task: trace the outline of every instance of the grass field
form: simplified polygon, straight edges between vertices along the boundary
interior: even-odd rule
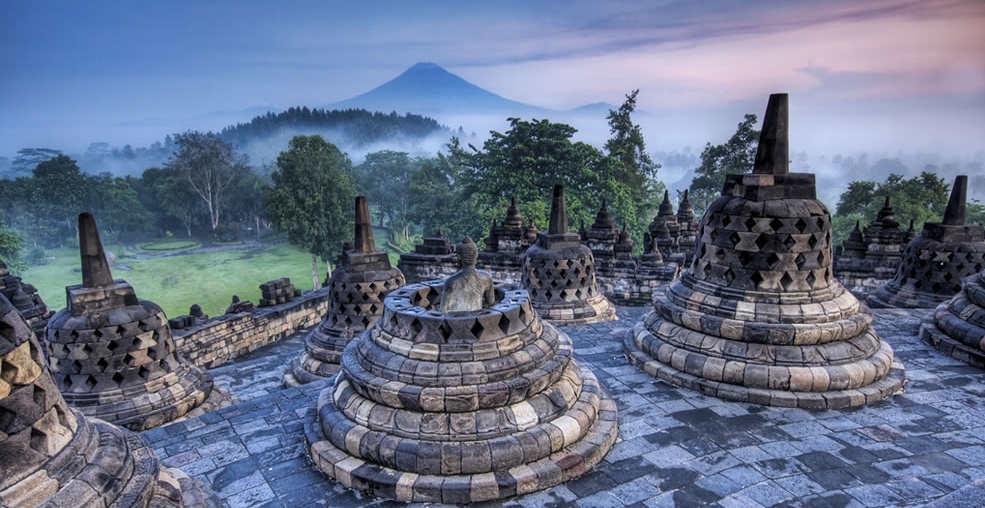
[[[117,254],[118,258],[111,268],[115,279],[124,279],[133,286],[139,298],[152,301],[161,306],[169,317],[187,314],[191,305],[197,303],[209,317],[221,315],[235,293],[242,300],[258,302],[260,297],[259,285],[273,279],[288,277],[299,290],[308,291],[312,289],[311,255],[287,243],[259,247],[197,254],[185,254],[147,259],[137,259],[124,253],[124,249],[117,245],[108,245],[107,249]],[[24,281],[36,286],[50,309],[60,309],[66,306],[65,286],[81,284],[81,269],[78,249],[66,247],[47,251],[52,260],[49,264],[30,268],[22,274]],[[384,250],[388,233],[385,229],[373,228],[377,247]],[[325,277],[325,265],[319,261],[319,276],[322,281]],[[389,252],[391,261],[395,267],[400,254]],[[188,246],[187,240],[174,245],[180,249]]]
[[[294,285],[303,291],[312,290],[311,267],[311,255],[286,243],[255,248],[198,254],[190,254],[141,260],[124,256],[119,257],[112,268],[114,278],[124,279],[134,287],[139,298],[153,301],[161,306],[169,317],[186,314],[192,304],[198,303],[206,314],[212,316],[221,315],[235,293],[243,300],[258,302],[260,295],[259,284],[281,277],[289,277]],[[66,306],[65,286],[82,283],[78,248],[49,249],[48,254],[55,259],[49,264],[28,269],[23,275],[24,280],[36,286],[50,308],[59,309]],[[320,262],[319,277],[324,278],[325,266]],[[111,251],[118,252],[115,246],[108,246]]]

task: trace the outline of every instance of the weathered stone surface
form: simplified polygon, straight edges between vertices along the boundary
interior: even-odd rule
[[[328,282],[329,298],[327,313],[319,325],[311,331],[305,342],[305,349],[291,365],[283,377],[285,385],[294,386],[326,378],[338,372],[341,355],[347,344],[357,335],[372,326],[383,313],[383,301],[386,295],[405,284],[404,276],[399,269],[392,267],[387,253],[376,249],[369,217],[368,203],[365,197],[359,195],[355,202],[354,246],[343,253],[341,262]]]
[[[965,209],[967,189],[967,176],[961,175],[955,179],[943,222],[926,222],[920,235],[912,239],[907,245],[893,279],[868,296],[867,303],[875,308],[901,307],[905,308],[934,307],[960,292],[962,280],[985,269],[985,228],[980,224],[965,225]]]
[[[580,243],[580,235],[567,232],[567,217],[562,186],[558,185],[554,189],[549,232],[538,233],[537,242],[524,252],[521,285],[529,292],[532,305],[543,318],[553,323],[562,325],[595,322],[616,319],[614,307],[599,291],[595,274],[595,262],[591,250]]]
[[[786,95],[773,95],[770,99],[755,169],[752,174],[728,175],[721,197],[710,205],[702,220],[701,235],[690,270],[655,298],[654,310],[637,323],[624,344],[631,362],[648,373],[672,383],[715,396],[763,404],[810,408],[846,407],[867,403],[900,391],[903,383],[902,366],[895,362],[892,349],[871,330],[871,317],[861,312],[859,302],[831,275],[831,216],[815,196],[814,174],[789,173],[786,167]]]
[[[0,506],[218,506],[217,501],[179,471],[163,468],[151,450],[135,434],[105,422],[89,419],[69,407],[61,395],[47,366],[37,338],[5,296],[0,295],[0,364],[4,373],[0,377],[0,456]]]
[[[179,418],[204,402],[212,392],[212,379],[206,372],[183,360],[177,351],[164,312],[154,303],[138,299],[131,285],[122,280],[112,280],[94,220],[88,213],[82,213],[79,222],[84,285],[67,287],[68,306],[51,318],[47,330],[47,343],[53,376],[68,403],[86,414],[135,430],[151,428]]]
[[[567,336],[539,318],[526,292],[509,286],[497,288],[496,304],[480,310],[445,313],[435,310],[446,289],[444,282],[435,281],[403,287],[386,297],[383,317],[348,345],[342,355],[341,372],[318,397],[316,424],[305,428],[312,458],[321,470],[345,486],[404,501],[459,503],[481,502],[516,495],[520,484],[528,491],[544,489],[582,474],[599,461],[616,439],[617,419],[614,402],[605,395],[595,376],[572,360],[572,344]],[[534,479],[528,474],[531,469],[557,472]]]
[[[985,272],[981,272],[965,279],[962,290],[948,301],[940,304],[924,318],[920,331],[920,336],[945,354],[980,368],[985,368]]]
[[[39,338],[44,337],[44,331],[48,321],[54,312],[49,309],[34,286],[23,282],[21,278],[11,274],[6,264],[0,259],[0,291],[15,307]]]

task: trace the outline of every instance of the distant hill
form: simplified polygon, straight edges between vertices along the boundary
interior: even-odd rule
[[[398,115],[394,113],[369,112],[363,109],[328,110],[304,107],[293,107],[279,113],[269,112],[263,115],[254,117],[251,121],[224,128],[219,134],[221,138],[235,146],[244,146],[257,140],[279,134],[286,130],[299,133],[321,133],[327,131],[332,132],[336,143],[356,148],[389,140],[423,138],[446,131],[447,128],[439,124],[436,120],[415,114]]]
[[[520,115],[542,114],[548,110],[510,100],[475,85],[433,63],[417,63],[395,78],[361,95],[327,106],[334,109],[361,108],[373,111],[392,112],[410,112],[429,115],[442,114],[477,114],[500,113]]]

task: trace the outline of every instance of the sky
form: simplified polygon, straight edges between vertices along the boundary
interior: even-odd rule
[[[467,2],[457,1],[335,1],[173,0],[165,2],[13,0],[0,3],[4,23],[0,35],[0,156],[12,158],[20,147],[46,147],[81,153],[90,142],[143,146],[185,129],[216,130],[237,121],[247,121],[262,108],[320,107],[358,95],[393,78],[417,62],[434,62],[477,85],[512,100],[546,108],[567,109],[595,102],[621,103],[625,93],[639,88],[638,107],[654,120],[643,127],[650,148],[671,149],[724,141],[746,113],[762,114],[770,92],[790,93],[791,149],[842,153],[854,150],[919,151],[971,154],[985,150],[985,3],[981,0],[801,0],[610,1],[579,0]],[[604,133],[604,118],[593,130]]]

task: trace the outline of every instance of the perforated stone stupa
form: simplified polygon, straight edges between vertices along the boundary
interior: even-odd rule
[[[965,279],[961,291],[949,300],[939,305],[925,317],[920,330],[920,336],[945,354],[985,370],[985,272],[981,272]]]
[[[787,94],[773,94],[769,99],[753,174],[728,174],[721,197],[710,205],[701,222],[701,235],[691,269],[655,299],[654,309],[636,324],[624,343],[630,361],[644,371],[666,381],[722,398],[770,405],[809,408],[839,408],[872,403],[902,390],[903,366],[894,359],[892,348],[871,329],[872,316],[862,312],[858,300],[831,276],[831,215],[816,197],[814,174],[788,173]]]
[[[14,306],[39,338],[43,337],[46,325],[53,313],[47,306],[34,286],[23,282],[21,278],[12,274],[5,263],[0,259],[0,291]]]
[[[92,214],[84,213],[79,216],[79,229],[83,284],[67,287],[67,307],[50,319],[47,336],[52,373],[67,402],[84,413],[135,430],[144,430],[175,420],[203,403],[214,390],[210,375],[179,357],[164,312],[155,303],[138,299],[132,286],[122,279],[113,280]]]
[[[590,249],[580,243],[580,235],[568,231],[566,207],[563,187],[559,184],[554,188],[549,229],[546,233],[538,232],[536,243],[527,249],[522,260],[521,285],[529,292],[532,305],[543,318],[560,325],[598,322],[616,319],[614,307],[599,290],[596,279],[594,258]]]
[[[921,234],[908,242],[894,279],[867,296],[867,303],[873,308],[899,307],[908,308],[935,307],[960,292],[962,280],[985,269],[985,230],[981,224],[966,224],[967,175],[956,176],[942,222],[925,222]]]
[[[482,310],[442,313],[436,310],[446,286],[440,281],[405,286],[386,297],[384,315],[370,330],[354,339],[343,353],[342,369],[332,386],[320,392],[316,420],[305,427],[311,455],[318,468],[341,484],[376,496],[414,502],[460,504],[507,498],[555,486],[585,473],[603,457],[617,437],[617,417],[615,402],[606,396],[591,370],[580,367],[573,358],[570,337],[538,317],[526,292],[513,286],[496,288],[496,304]]]
[[[903,230],[895,217],[895,213],[891,205],[890,197],[886,195],[884,205],[874,220],[862,230],[857,222],[854,228],[840,250],[836,250],[834,263],[835,275],[842,283],[857,295],[867,295],[893,279],[901,261],[905,247],[912,238],[909,231]]]
[[[304,351],[293,363],[284,378],[285,385],[294,386],[326,378],[338,372],[341,355],[346,345],[357,335],[372,326],[383,314],[383,301],[386,295],[405,284],[404,276],[399,269],[392,267],[387,253],[375,247],[366,197],[358,196],[355,202],[354,248],[343,253],[342,262],[333,273],[329,283],[329,309],[324,319],[306,338]]]
[[[68,406],[59,391],[44,358],[38,339],[7,298],[0,293],[0,505],[7,507],[67,507],[90,506],[139,507],[210,507],[219,505],[214,498],[204,492],[199,484],[177,469],[163,468],[151,449],[135,434],[103,421],[89,419]]]

